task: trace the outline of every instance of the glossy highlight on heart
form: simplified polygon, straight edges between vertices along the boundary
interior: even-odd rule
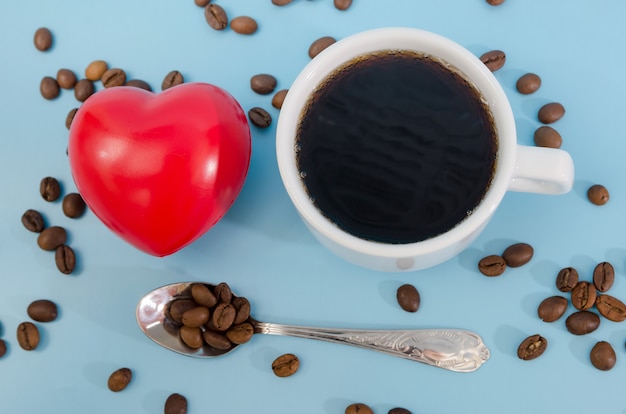
[[[70,130],[68,153],[71,171],[78,190],[94,214],[111,230],[136,248],[155,256],[169,255],[192,243],[219,221],[232,205],[239,194],[248,172],[251,154],[251,136],[246,116],[238,102],[228,92],[214,85],[199,82],[178,85],[157,94],[133,87],[121,86],[99,91],[84,102],[74,117]]]

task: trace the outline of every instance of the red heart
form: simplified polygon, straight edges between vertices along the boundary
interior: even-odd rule
[[[88,98],[77,112],[71,124],[68,152],[71,170],[78,190],[94,214],[110,229],[132,245],[147,253],[157,256],[170,255],[194,241],[219,221],[231,206],[241,190],[249,167],[251,152],[250,132],[246,116],[237,101],[223,89],[204,83],[185,83],[156,94],[135,87],[116,87],[103,90]]]

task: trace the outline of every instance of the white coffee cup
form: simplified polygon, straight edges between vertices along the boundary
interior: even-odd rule
[[[366,268],[382,271],[411,271],[432,267],[457,255],[471,243],[487,225],[507,191],[553,194],[562,194],[571,190],[574,178],[573,161],[567,152],[557,149],[518,145],[513,113],[506,95],[498,81],[490,71],[476,56],[460,45],[440,35],[414,28],[383,28],[362,32],[340,40],[315,57],[300,73],[291,86],[282,106],[277,126],[276,146],[278,166],[283,183],[300,216],[316,238],[331,251],[348,261]],[[334,70],[357,57],[376,51],[390,49],[413,51],[439,58],[453,67],[479,89],[493,116],[498,142],[496,165],[491,184],[481,202],[470,215],[450,230],[440,235],[423,241],[406,244],[390,244],[366,240],[347,233],[334,224],[320,212],[311,200],[301,179],[297,164],[296,147],[297,130],[305,106],[311,94]]]

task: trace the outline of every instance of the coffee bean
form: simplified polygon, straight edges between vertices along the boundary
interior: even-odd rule
[[[294,0],[271,0],[272,2],[272,4],[279,6],[283,6],[288,4],[292,2]]]
[[[94,85],[92,81],[88,79],[80,79],[76,84],[74,88],[74,94],[76,99],[80,102],[84,102],[88,98],[95,93],[95,89]]]
[[[234,344],[242,344],[248,342],[252,337],[254,333],[254,328],[249,322],[245,322],[240,324],[234,325],[229,328],[226,333],[226,337]]]
[[[562,104],[554,102],[552,103],[548,103],[541,107],[538,113],[538,117],[539,121],[545,124],[550,124],[555,122],[562,118],[565,113],[565,110]]]
[[[420,303],[420,296],[418,291],[413,285],[409,284],[404,284],[398,288],[396,294],[396,298],[398,303],[402,309],[408,312],[415,312],[419,309]]]
[[[502,257],[506,263],[508,267],[513,267],[511,268],[519,267],[527,263],[531,260],[534,253],[534,249],[529,244],[525,243],[516,243],[506,248],[502,255]]]
[[[367,405],[362,403],[353,403],[346,407],[345,412],[345,414],[373,414],[373,410]]]
[[[124,390],[130,383],[132,379],[132,371],[128,368],[124,367],[117,370],[112,373],[109,377],[107,385],[110,390],[114,392],[118,392]]]
[[[600,292],[605,292],[609,290],[613,285],[615,277],[614,267],[610,263],[606,262],[601,262],[595,266],[593,273],[593,282],[596,288]]]
[[[68,113],[66,117],[65,125],[68,130],[70,129],[72,122],[78,110],[78,108],[72,108]]]
[[[481,55],[480,59],[487,67],[492,73],[500,69],[504,66],[506,59],[506,55],[503,51],[499,50],[492,50]]]
[[[568,301],[565,297],[561,296],[553,296],[543,300],[538,307],[538,311],[537,311],[539,318],[545,322],[553,322],[561,318],[566,311],[568,305]]]
[[[68,245],[62,244],[56,248],[55,253],[55,262],[58,269],[61,273],[66,274],[71,274],[74,270],[76,265],[76,261],[75,254],[72,248]]]
[[[323,51],[325,49],[336,42],[336,38],[329,36],[325,36],[320,38],[319,38],[313,42],[310,46],[308,50],[308,54],[310,58],[313,58]]]
[[[584,335],[590,333],[594,331],[599,328],[600,323],[600,319],[598,315],[592,312],[585,310],[579,311],[572,314],[566,319],[566,327],[569,332],[575,335]]]
[[[7,347],[6,342],[2,339],[0,339],[0,358],[1,358],[5,355],[7,351]]]
[[[542,355],[547,348],[548,344],[548,340],[538,334],[536,334],[528,337],[521,342],[518,348],[517,353],[518,357],[523,360],[532,360]]]
[[[212,326],[214,330],[221,331],[225,331],[229,329],[232,325],[236,316],[236,311],[233,305],[229,303],[221,303],[216,306],[214,310],[211,318]]]
[[[62,204],[62,208],[63,212],[67,217],[72,218],[77,218],[83,215],[86,209],[86,205],[83,199],[79,193],[68,193],[63,199]]]
[[[214,291],[213,292],[217,298],[220,303],[230,303],[232,299],[232,291],[227,283],[221,282],[214,287]]]
[[[195,4],[200,7],[205,7],[212,1],[210,0],[194,0]]]
[[[202,326],[208,322],[210,315],[209,308],[202,306],[198,306],[184,312],[181,318],[183,325],[194,328],[198,328]]]
[[[104,73],[109,69],[106,61],[102,60],[94,60],[86,67],[85,72],[85,78],[93,82],[101,80]]]
[[[274,95],[271,102],[271,105],[275,108],[280,110],[282,107],[283,103],[288,91],[287,89],[283,89],[278,91],[277,91]]]
[[[580,281],[574,288],[571,293],[571,300],[572,304],[576,309],[581,310],[586,310],[591,308],[595,303],[597,295],[596,289],[594,285],[588,282],[584,281]]]
[[[196,307],[197,305],[195,301],[190,299],[178,299],[169,302],[166,311],[166,316],[173,321],[177,323],[182,324],[182,315],[187,311]]]
[[[56,304],[50,300],[45,299],[35,300],[36,301],[31,302],[27,308],[27,313],[30,318],[38,322],[42,322],[44,323],[53,321],[57,318],[58,314],[58,309]]]
[[[56,80],[60,88],[65,89],[72,89],[75,85],[77,81],[77,78],[74,72],[69,69],[59,69],[56,76]]]
[[[140,79],[131,79],[133,80],[128,80],[125,85],[126,86],[136,87],[148,91],[152,91],[152,89],[150,85],[145,81]]]
[[[299,368],[299,360],[297,356],[291,353],[287,353],[280,356],[275,359],[272,363],[272,369],[275,375],[279,377],[287,377],[292,375],[296,373]]]
[[[187,414],[188,403],[186,398],[178,393],[174,393],[169,396],[166,400],[164,407],[164,414]]]
[[[486,1],[489,5],[496,6],[501,5],[506,0],[486,0]]]
[[[481,273],[486,276],[492,277],[502,275],[506,269],[506,263],[504,259],[500,256],[496,255],[490,255],[481,259],[478,264],[478,268]]]
[[[51,226],[43,230],[38,237],[37,242],[40,248],[47,251],[52,251],[56,250],[58,246],[65,244],[67,237],[66,231],[63,227],[57,226]]]
[[[214,306],[218,303],[218,299],[210,289],[205,285],[201,283],[194,283],[191,287],[191,294],[196,303],[205,307],[210,308]]]
[[[51,202],[57,200],[61,194],[61,190],[60,185],[57,179],[53,177],[44,177],[40,182],[40,193],[44,200]]]
[[[558,131],[549,126],[541,126],[535,131],[534,136],[534,141],[536,145],[540,147],[555,148],[560,148],[562,144],[562,138]]]
[[[216,30],[222,30],[226,28],[228,24],[228,18],[223,8],[216,4],[208,4],[205,8],[204,15],[205,13],[205,18],[210,27]]]
[[[557,289],[563,292],[571,292],[578,283],[579,279],[578,273],[576,269],[572,267],[568,267],[560,270],[557,275],[556,282]]]
[[[45,226],[44,221],[42,216],[37,210],[29,209],[24,212],[21,218],[21,221],[25,228],[32,232],[39,233],[43,230]]]
[[[53,37],[51,32],[48,28],[42,27],[37,29],[34,35],[34,44],[37,50],[42,51],[46,51],[50,49],[52,45],[53,41]]]
[[[101,80],[102,84],[105,88],[109,88],[119,86],[123,86],[126,82],[126,75],[125,71],[119,68],[112,68],[106,70],[102,75]]]
[[[595,184],[590,187],[587,192],[587,196],[590,202],[596,205],[602,205],[606,204],[609,200],[609,193],[605,186],[599,184]]]
[[[408,410],[404,408],[396,407],[397,408],[393,408],[387,412],[389,413],[387,414],[412,414],[411,411]]]
[[[162,90],[165,90],[177,85],[184,83],[184,78],[182,74],[178,71],[176,70],[172,70],[165,76],[162,82],[161,87]]]
[[[251,307],[249,301],[244,297],[235,297],[231,302],[236,311],[236,316],[233,322],[233,324],[237,325],[247,321],[250,316]]]
[[[590,353],[590,360],[593,366],[598,369],[603,371],[607,371],[611,369],[615,366],[616,362],[616,354],[612,346],[608,342],[604,341],[600,341],[595,344]]]
[[[258,74],[253,76],[250,80],[250,85],[252,90],[257,93],[265,95],[271,93],[276,89],[277,81],[275,77],[269,74]]]
[[[256,20],[251,17],[247,16],[239,16],[232,19],[230,23],[231,29],[235,32],[239,34],[250,35],[256,32],[258,28],[258,24],[257,24]]]
[[[23,322],[18,325],[17,332],[17,340],[20,347],[25,350],[30,351],[36,349],[40,341],[40,334],[37,326],[30,322]]]
[[[351,5],[352,4],[352,0],[334,0],[334,5],[336,9],[344,11],[348,9]]]
[[[597,297],[595,305],[599,313],[605,318],[614,322],[621,322],[626,320],[626,305],[620,300],[610,295],[606,294],[602,294]]]
[[[272,117],[265,109],[258,107],[252,107],[248,112],[248,116],[250,120],[253,125],[259,128],[266,128],[270,126],[272,121]]]
[[[197,349],[202,347],[203,341],[202,330],[198,327],[194,327],[182,326],[179,330],[180,339],[189,347],[193,349]]]
[[[207,330],[203,332],[203,338],[206,343],[210,346],[218,350],[227,350],[231,348],[232,344],[230,340],[223,334],[211,330]]]
[[[516,87],[519,92],[526,95],[531,94],[535,92],[540,88],[541,84],[541,78],[537,75],[533,73],[527,73],[519,78],[516,84]]]
[[[48,100],[54,99],[58,97],[60,93],[60,88],[57,80],[50,76],[46,76],[42,78],[40,85],[40,92],[43,97]]]

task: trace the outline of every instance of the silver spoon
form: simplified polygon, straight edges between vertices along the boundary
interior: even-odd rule
[[[330,342],[346,344],[372,350],[458,372],[472,372],[479,368],[490,357],[490,352],[478,334],[466,330],[454,329],[374,330],[342,329],[297,326],[260,322],[250,318],[255,333],[290,336],[315,339]],[[191,284],[200,282],[182,282],[168,285],[155,289],[144,296],[137,305],[136,317],[141,330],[156,343],[170,350],[189,356],[205,358],[218,356],[231,351],[235,346],[225,351],[212,348],[207,346],[197,349],[190,348],[179,339],[175,329],[165,316],[165,308],[170,301],[180,297],[187,292]]]

